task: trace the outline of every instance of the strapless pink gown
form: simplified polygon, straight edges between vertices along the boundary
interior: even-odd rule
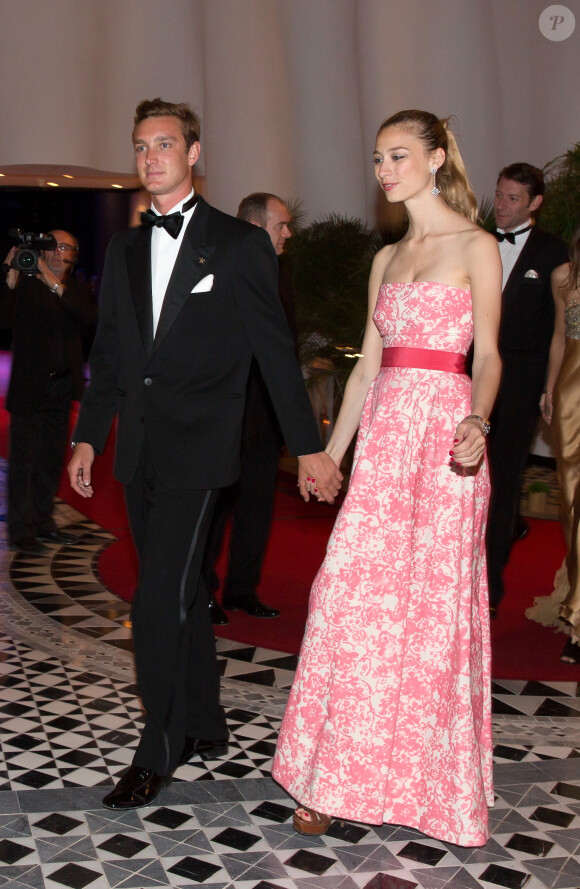
[[[297,801],[325,814],[373,824],[384,822],[411,826],[435,838],[465,846],[484,845],[488,837],[487,808],[493,804],[489,620],[484,536],[489,492],[487,464],[473,475],[451,468],[449,454],[458,422],[471,412],[469,377],[457,373],[396,367],[382,369],[371,386],[363,410],[349,490],[329,541],[326,557],[313,585],[304,640],[274,759],[273,776]],[[385,345],[466,353],[472,340],[471,293],[439,283],[419,282],[382,285],[374,317]]]

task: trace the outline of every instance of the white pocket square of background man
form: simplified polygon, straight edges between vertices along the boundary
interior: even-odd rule
[[[213,273],[205,277],[198,282],[196,286],[192,289],[191,293],[207,292],[211,290],[213,286],[214,277]]]
[[[532,269],[530,269],[525,273],[524,277],[526,278],[530,278],[537,279],[541,276],[539,274],[536,270]]]

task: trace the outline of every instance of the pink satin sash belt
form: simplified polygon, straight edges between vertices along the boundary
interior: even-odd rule
[[[454,373],[465,373],[466,365],[466,357],[462,354],[442,351],[402,347],[383,348],[381,367],[405,367],[444,371]]]

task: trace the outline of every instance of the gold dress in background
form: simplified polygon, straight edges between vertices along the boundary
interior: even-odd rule
[[[563,506],[562,521],[567,543],[566,563],[570,590],[559,609],[559,617],[571,625],[573,641],[578,641],[580,621],[580,531],[579,527],[580,511],[580,302],[572,299],[565,308],[565,326],[566,344],[561,368],[554,388],[552,426],[558,476]]]

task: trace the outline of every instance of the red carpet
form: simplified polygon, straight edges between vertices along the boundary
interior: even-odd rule
[[[292,653],[298,653],[303,633],[310,585],[322,560],[336,509],[320,505],[317,516],[308,517],[305,513],[308,508],[294,493],[287,493],[289,487],[282,475],[281,490],[277,492],[275,519],[264,565],[260,594],[264,601],[282,610],[282,618],[274,620],[257,620],[237,612],[229,615],[230,625],[216,628],[217,635],[244,643]],[[524,613],[537,596],[550,594],[553,578],[564,556],[564,544],[561,528],[558,522],[530,519],[530,536],[515,545],[506,574],[506,595],[497,617],[492,623],[492,639],[494,659],[493,676],[499,679],[527,679],[569,681],[580,681],[580,667],[562,664],[558,659],[565,640],[564,636],[527,619]],[[129,557],[133,553],[130,541],[125,538],[105,550],[99,562],[99,570],[104,583],[126,598],[127,590],[134,590],[137,569]],[[223,553],[218,564],[218,574],[223,578],[226,568],[226,557]]]
[[[273,620],[257,620],[241,612],[231,613],[229,626],[215,628],[218,636],[279,651],[296,653],[299,648],[304,628],[310,586],[323,557],[327,542],[338,508],[313,502],[306,504],[297,494],[295,478],[282,472],[279,476],[275,507],[275,519],[266,555],[259,594],[267,603],[282,610],[282,618]],[[118,543],[114,543],[104,551],[99,560],[99,573],[103,582],[122,597],[130,600],[137,578],[136,558],[128,531]],[[223,578],[227,568],[227,538],[218,565],[218,575]]]
[[[337,510],[324,504],[306,504],[299,498],[294,479],[286,473],[280,473],[273,528],[266,556],[260,593],[264,601],[282,610],[282,618],[273,620],[258,620],[237,612],[230,615],[230,625],[215,630],[222,637],[275,650],[296,653],[299,649],[305,621],[310,585],[323,558],[326,544]],[[580,667],[562,664],[558,659],[566,637],[526,619],[524,613],[535,597],[550,594],[554,576],[563,558],[564,544],[560,526],[558,522],[530,519],[530,536],[514,546],[506,574],[506,596],[497,618],[492,623],[494,662],[493,674],[497,678],[580,681]],[[130,601],[136,584],[137,562],[126,519],[121,486],[111,476],[113,445],[111,440],[104,454],[95,464],[93,479],[96,495],[90,500],[84,500],[71,491],[64,470],[58,495],[78,510],[114,533],[120,539],[105,550],[99,560],[98,569],[103,582],[122,598]],[[6,457],[7,415],[2,409],[0,420],[0,453]],[[226,557],[223,553],[218,565],[219,576],[225,575]]]
[[[560,522],[529,518],[530,534],[526,539],[515,544],[505,574],[505,597],[500,607],[498,617],[492,621],[493,675],[497,678],[531,679],[561,681],[580,681],[580,666],[563,664],[558,660],[567,637],[551,628],[543,626],[525,617],[525,609],[534,604],[535,596],[546,596],[552,592],[554,577],[560,566],[565,553],[565,543]]]

